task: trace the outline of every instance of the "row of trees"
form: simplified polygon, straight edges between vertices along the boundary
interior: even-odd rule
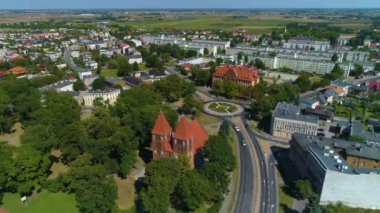
[[[200,170],[196,170],[189,168],[187,157],[182,157],[178,159],[168,158],[164,158],[159,160],[153,161],[147,165],[146,171],[146,175],[143,181],[144,185],[142,190],[139,195],[139,199],[141,203],[141,208],[146,212],[166,212],[170,206],[180,210],[189,211],[193,211],[207,203],[212,205],[208,212],[218,212],[228,187],[229,179],[228,172],[231,172],[235,166],[235,160],[228,140],[229,132],[229,124],[225,122],[221,127],[221,133],[217,136],[212,136],[206,144],[204,151],[205,155],[208,160]]]

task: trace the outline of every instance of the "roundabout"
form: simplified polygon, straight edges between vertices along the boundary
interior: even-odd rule
[[[204,112],[208,114],[220,117],[236,116],[242,114],[243,112],[243,107],[237,104],[225,101],[213,101],[205,103],[204,108]]]

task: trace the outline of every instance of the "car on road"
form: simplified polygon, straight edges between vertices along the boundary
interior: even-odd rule
[[[326,135],[323,133],[318,132],[317,135],[317,136],[321,136],[324,137]]]
[[[240,130],[241,129],[237,126],[235,126],[235,129],[238,133]]]
[[[247,145],[245,140],[241,140],[241,144],[244,146],[246,146]]]

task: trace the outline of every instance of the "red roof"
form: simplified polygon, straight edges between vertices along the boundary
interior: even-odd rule
[[[6,209],[0,208],[0,213],[8,213],[8,211]]]
[[[234,79],[244,81],[254,81],[256,82],[259,78],[259,71],[257,68],[248,66],[230,65],[225,65],[223,66],[219,66],[213,74],[213,76],[221,77],[230,79]]]
[[[0,77],[2,77],[6,76],[6,73],[2,71],[0,71]]]
[[[368,85],[370,89],[377,89],[375,90],[380,91],[380,82],[373,81],[369,82],[369,85]]]
[[[194,155],[199,148],[203,147],[208,138],[209,137],[207,133],[199,122],[199,121],[195,119],[193,120],[189,120],[185,117],[181,117],[181,118],[174,134],[173,133],[173,138],[181,140],[192,140],[193,142],[192,151]]]
[[[27,69],[26,71],[26,68],[18,66],[14,67],[9,70],[12,74],[17,75],[26,73]]]
[[[161,112],[160,112],[157,118],[154,126],[152,130],[152,134],[165,136],[169,134],[172,130],[172,129],[164,114]]]
[[[191,150],[192,154],[196,153],[198,149],[202,148],[208,139],[209,137],[207,133],[202,126],[198,120],[189,120],[185,117],[181,117],[175,132],[171,134],[173,139],[184,140],[192,140],[192,145]],[[161,111],[157,119],[152,132],[153,135],[157,135],[166,136],[168,135],[173,131],[169,124],[164,114]],[[159,142],[162,144],[160,151],[173,152],[173,146],[172,141],[170,136],[164,141]]]

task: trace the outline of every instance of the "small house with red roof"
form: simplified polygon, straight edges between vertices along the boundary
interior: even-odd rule
[[[25,67],[17,66],[12,68],[8,71],[14,75],[18,75],[25,74],[27,71]]]
[[[244,87],[247,87],[254,86],[259,83],[260,78],[259,74],[259,70],[255,67],[240,65],[222,65],[224,66],[219,66],[212,75],[212,84],[214,85],[215,80],[216,81],[231,81],[235,82]]]
[[[192,165],[194,165],[194,158],[204,146],[209,137],[207,133],[203,127],[197,119],[190,120],[183,116],[180,119],[176,129],[174,131],[167,120],[164,114],[160,112],[157,118],[153,128],[151,132],[152,135],[151,150],[153,154],[153,159],[157,159],[165,157],[172,157],[176,158],[180,156],[185,156],[189,158]]]

